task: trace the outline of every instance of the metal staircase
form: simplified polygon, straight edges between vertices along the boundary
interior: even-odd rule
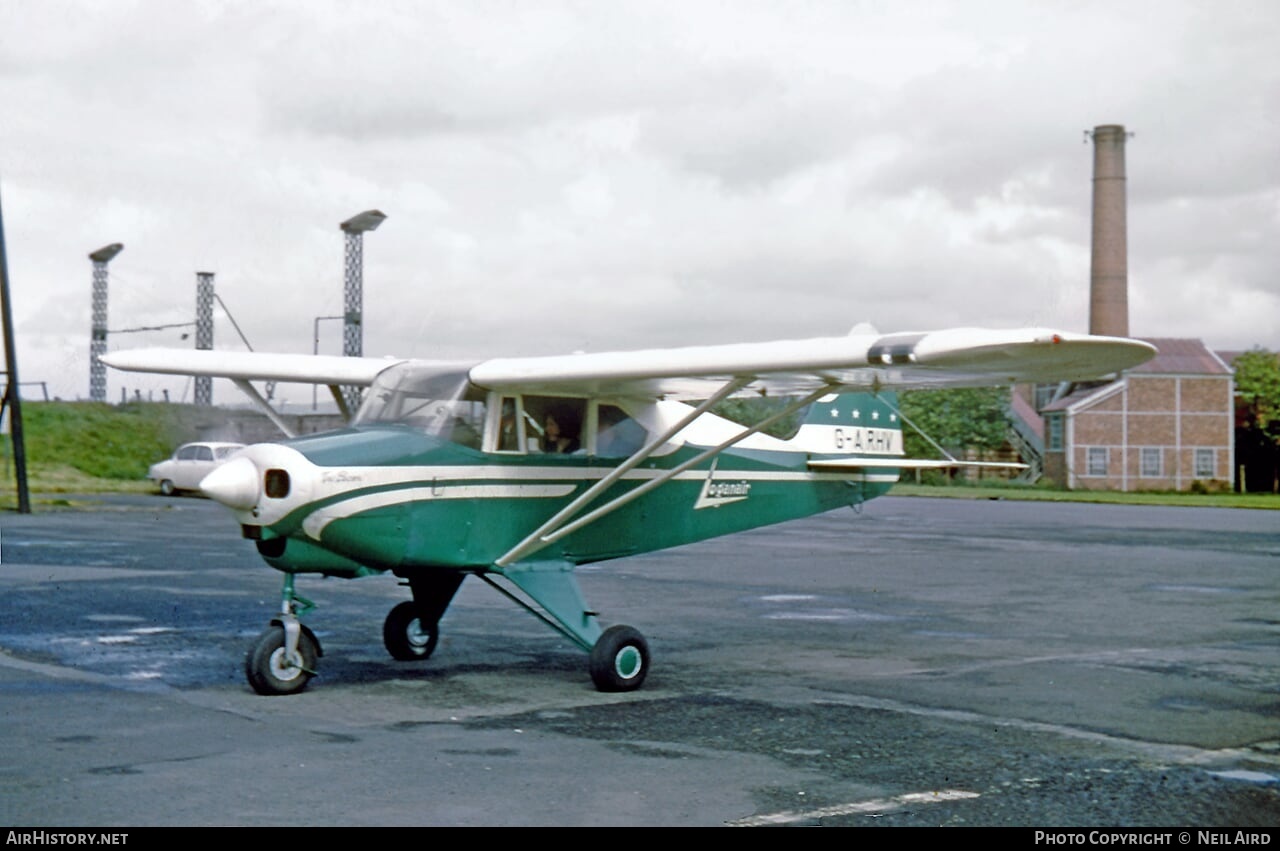
[[[1009,425],[1008,438],[1010,444],[1028,467],[1016,477],[1015,481],[1034,483],[1043,475],[1045,449],[1043,435],[1043,419],[1023,397],[1014,391],[1011,395],[1011,401],[1008,411]]]

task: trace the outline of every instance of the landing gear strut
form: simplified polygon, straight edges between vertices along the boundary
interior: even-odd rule
[[[312,631],[299,620],[299,615],[315,607],[313,603],[295,592],[293,574],[286,574],[282,591],[281,613],[255,641],[246,654],[245,663],[246,678],[256,693],[263,695],[285,695],[301,691],[315,674],[317,661],[322,654],[320,643]]]
[[[605,692],[625,692],[641,688],[650,666],[650,651],[644,636],[632,626],[616,625],[601,631],[594,611],[588,610],[569,569],[508,570],[505,577],[542,607],[542,611],[501,586],[482,573],[478,575],[496,589],[589,652],[589,672],[596,689]],[[264,695],[285,695],[302,691],[316,674],[316,664],[323,651],[315,634],[299,618],[314,607],[313,603],[295,592],[294,575],[286,572],[282,589],[280,613],[248,649],[245,659],[245,677],[255,692]],[[439,639],[439,622],[467,574],[463,572],[428,572],[407,580],[415,599],[400,603],[390,611],[383,625],[384,644],[392,657],[401,661],[424,661],[432,655]]]
[[[437,645],[439,634],[439,621],[459,588],[466,574],[461,572],[436,572],[414,577],[408,580],[414,599],[399,604],[391,610],[384,621],[383,632],[384,645],[391,656],[398,661],[422,661],[430,657]]]
[[[597,690],[605,692],[624,692],[641,688],[650,666],[650,651],[644,636],[633,627],[618,624],[602,631],[597,619],[597,613],[589,609],[574,579],[571,565],[513,565],[499,573],[526,595],[519,596],[498,583],[493,576],[480,573],[479,577],[505,596],[588,652],[590,676]]]

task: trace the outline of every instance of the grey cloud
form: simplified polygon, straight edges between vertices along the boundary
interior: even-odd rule
[[[751,80],[746,90],[730,91],[716,100],[647,116],[640,139],[641,147],[693,174],[710,176],[733,188],[760,186],[805,169],[847,155],[858,138],[860,125],[866,126],[865,108],[859,108],[853,90],[821,93],[788,90],[780,80]]]

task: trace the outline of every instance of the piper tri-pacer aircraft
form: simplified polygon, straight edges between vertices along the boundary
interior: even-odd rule
[[[328,384],[341,407],[340,386],[367,386],[362,405],[342,430],[250,446],[202,480],[201,491],[230,509],[267,563],[284,573],[281,609],[246,654],[246,679],[261,694],[297,693],[314,675],[322,647],[300,617],[314,605],[294,589],[299,573],[354,578],[390,571],[408,585],[413,598],[392,608],[382,628],[385,647],[397,660],[425,660],[436,648],[441,617],[468,574],[485,581],[588,652],[591,678],[600,691],[625,691],[640,687],[651,663],[647,641],[630,625],[602,626],[574,580],[575,566],[678,545],[861,503],[887,492],[903,469],[955,466],[955,459],[911,460],[903,458],[901,419],[892,390],[1075,380],[1111,374],[1144,362],[1156,351],[1143,341],[1032,329],[1009,331],[963,329],[883,335],[861,328],[844,337],[642,351],[486,360],[479,363],[179,350],[114,352],[102,360],[121,370],[229,378],[267,410],[287,436],[290,432],[249,382],[255,380]],[[722,399],[760,393],[789,401],[766,419],[748,428],[709,413]],[[763,434],[763,429],[806,408],[799,431],[787,441]]]

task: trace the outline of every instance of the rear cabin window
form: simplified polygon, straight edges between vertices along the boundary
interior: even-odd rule
[[[631,455],[644,446],[648,438],[647,430],[639,423],[619,407],[601,403],[598,407],[596,450],[597,455],[605,457],[625,457]]]

